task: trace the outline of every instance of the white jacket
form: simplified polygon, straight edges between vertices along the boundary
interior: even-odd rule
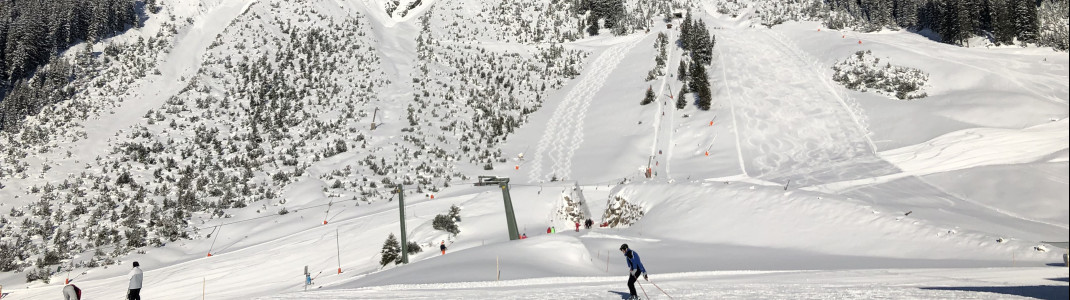
[[[65,300],[79,300],[79,298],[75,289],[73,285],[67,285],[62,289],[64,297]]]
[[[142,289],[143,274],[142,270],[138,267],[134,267],[129,274],[130,278],[129,289]]]

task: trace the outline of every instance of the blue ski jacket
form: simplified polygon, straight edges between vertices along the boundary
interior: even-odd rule
[[[634,250],[628,249],[625,254],[626,259],[630,270],[634,270],[638,269],[640,273],[646,273],[645,267],[643,265],[638,254]]]

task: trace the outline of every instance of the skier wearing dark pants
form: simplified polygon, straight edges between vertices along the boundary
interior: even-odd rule
[[[644,279],[648,279],[645,268],[641,262],[639,255],[634,251],[630,249],[627,244],[622,244],[620,248],[621,252],[625,255],[627,263],[629,267],[629,278],[628,283],[631,299],[639,299],[635,289],[635,283],[641,273]]]
[[[133,263],[133,268],[129,274],[130,277],[129,282],[129,288],[127,296],[127,300],[141,300],[140,291],[142,287],[143,277],[143,271],[139,268],[139,264],[136,260]]]

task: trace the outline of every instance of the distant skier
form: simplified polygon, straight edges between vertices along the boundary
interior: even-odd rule
[[[631,250],[627,244],[621,244],[620,250],[626,258],[627,263],[629,267],[629,276],[628,285],[630,293],[630,299],[638,299],[634,284],[641,272],[642,276],[645,280],[648,280],[645,268],[641,262],[639,256],[635,251]]]
[[[64,300],[80,300],[81,298],[81,292],[79,288],[78,289],[75,285],[67,284],[62,290],[64,296]]]
[[[527,237],[526,233],[523,233],[520,238],[521,239],[526,239]]]
[[[585,222],[586,229],[590,229],[593,225],[593,221],[592,220],[588,218]]]
[[[133,263],[133,268],[129,274],[130,277],[129,282],[129,288],[127,298],[129,300],[141,300],[140,293],[141,288],[142,290],[143,275],[143,271],[139,268],[139,264],[136,260]]]
[[[547,227],[546,233],[548,234],[552,233],[552,229],[551,227]]]
[[[578,232],[579,232],[580,227],[580,223],[579,222],[575,222],[575,231]]]
[[[444,239],[440,244],[440,248],[442,255],[444,255],[446,251],[447,248],[445,244],[444,243]]]
[[[551,229],[551,233],[556,233],[556,227],[552,226]]]

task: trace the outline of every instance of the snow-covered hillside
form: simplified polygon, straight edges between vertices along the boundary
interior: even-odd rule
[[[815,21],[791,21],[798,9],[757,1],[623,1],[621,11],[610,1],[350,0],[177,0],[161,4],[161,12],[147,15],[145,25],[92,45],[78,45],[59,56],[76,64],[75,97],[26,120],[22,132],[0,134],[0,236],[3,300],[56,297],[69,277],[92,299],[124,296],[130,262],[137,260],[145,271],[144,297],[155,299],[221,298],[226,299],[530,298],[617,299],[627,296],[626,267],[617,248],[624,242],[641,254],[655,286],[641,283],[652,299],[941,298],[1068,297],[1063,250],[1043,242],[1064,242],[1069,234],[1070,56],[1044,47],[967,48],[938,43],[912,32],[886,30],[867,33],[830,29]],[[904,102],[880,93],[850,90],[834,80],[834,66],[862,52],[926,73],[925,97]],[[706,69],[712,93],[710,110],[700,109],[695,93],[682,94],[682,64],[696,63],[680,45],[682,21],[671,14],[689,12],[715,36],[712,59]],[[386,236],[400,234],[397,185],[403,185],[407,239],[423,248],[405,265],[379,265]],[[518,228],[530,238],[509,242],[501,189],[474,185],[477,176],[508,177]],[[459,234],[434,229],[434,219],[455,205],[460,208]],[[584,218],[592,218],[596,228],[573,230]],[[648,88],[656,94],[652,104],[639,105]],[[304,286],[304,267],[316,278],[312,286]],[[587,19],[606,27],[592,36]],[[786,17],[766,26],[775,11]],[[671,41],[662,53],[659,34]]]

